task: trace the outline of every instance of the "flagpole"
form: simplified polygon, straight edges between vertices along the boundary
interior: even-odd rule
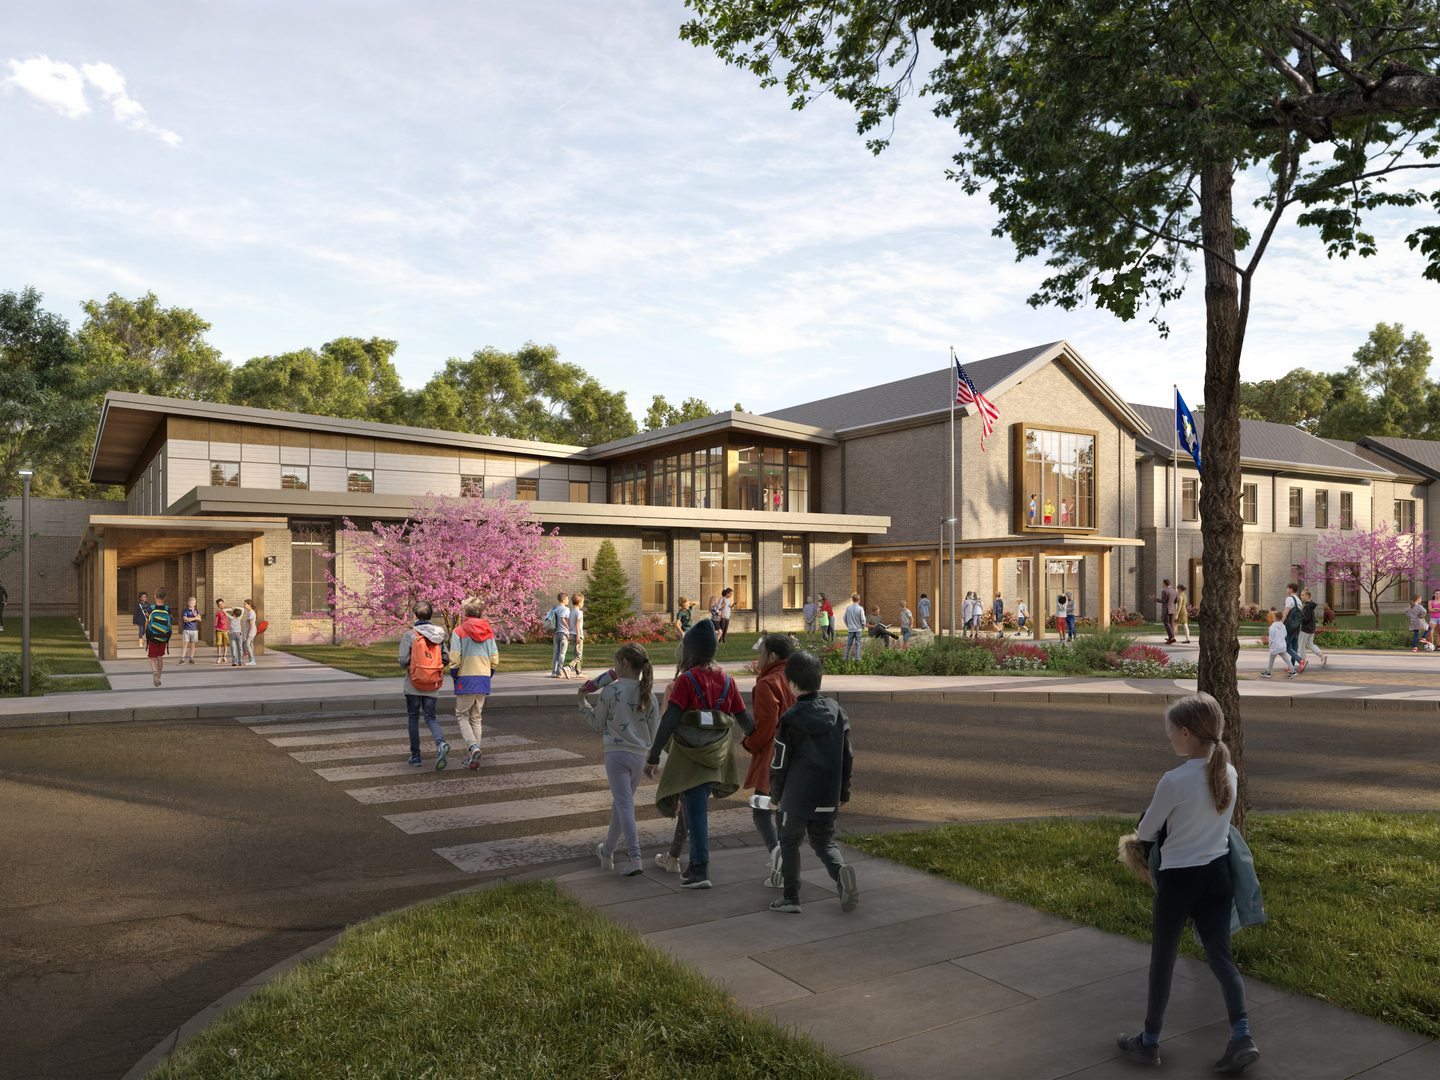
[[[951,639],[955,639],[955,536],[957,527],[955,501],[955,405],[958,392],[958,370],[956,366],[955,352],[952,345],[950,349],[951,360],[952,390],[950,396],[950,504],[949,512],[950,526],[950,557],[948,596],[949,614],[948,623]]]
[[[1172,574],[1172,589],[1178,590],[1179,583],[1178,572],[1179,491],[1178,454],[1179,407],[1178,384],[1173,385],[1175,422],[1173,426],[1172,437],[1173,452],[1172,456],[1173,510],[1174,516],[1172,520],[1173,551]]]

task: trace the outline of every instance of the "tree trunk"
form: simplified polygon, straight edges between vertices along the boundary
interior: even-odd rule
[[[1201,227],[1205,246],[1206,366],[1204,389],[1205,413],[1201,452],[1203,479],[1200,496],[1205,590],[1202,595],[1198,687],[1216,698],[1226,717],[1225,741],[1239,777],[1233,823],[1244,835],[1248,798],[1237,674],[1240,585],[1243,556],[1243,524],[1241,516],[1241,477],[1239,361],[1243,339],[1232,208],[1233,164],[1229,159],[1207,160],[1201,174]]]

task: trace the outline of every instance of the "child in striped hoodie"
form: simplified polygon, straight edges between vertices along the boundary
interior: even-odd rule
[[[483,706],[491,688],[491,680],[500,660],[493,630],[483,615],[483,604],[478,598],[470,597],[463,600],[462,609],[464,618],[452,633],[449,645],[449,655],[456,696],[456,712],[461,734],[468,744],[469,754],[464,766],[471,771],[478,770],[482,756],[480,744]]]

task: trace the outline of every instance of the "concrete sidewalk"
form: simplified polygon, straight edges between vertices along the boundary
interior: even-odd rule
[[[730,989],[739,1003],[804,1030],[850,1063],[881,1078],[1208,1077],[1230,1033],[1219,988],[1203,962],[1179,958],[1156,1075],[1115,1055],[1114,1036],[1143,1026],[1150,947],[1141,943],[1063,920],[845,847],[845,859],[856,865],[862,901],[855,912],[842,914],[828,874],[805,848],[801,916],[767,911],[777,892],[762,885],[769,861],[759,846],[711,851],[711,892],[681,891],[678,877],[653,870],[631,880],[597,867],[560,876],[562,887]],[[1440,1043],[1309,998],[1246,979],[1249,1015],[1262,1058],[1246,1077],[1367,1078],[1394,1080],[1440,1076]]]

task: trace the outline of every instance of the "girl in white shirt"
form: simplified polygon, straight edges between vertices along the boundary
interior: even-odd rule
[[[584,619],[584,594],[577,593],[572,596],[568,619],[569,635],[574,654],[569,667],[573,670],[577,678],[582,676],[583,654],[585,636]]]
[[[1187,758],[1183,765],[1163,775],[1136,832],[1142,842],[1160,842],[1160,871],[1155,874],[1148,1004],[1143,1034],[1118,1036],[1117,1045],[1123,1057],[1147,1065],[1160,1065],[1158,1044],[1179,945],[1187,919],[1193,921],[1211,969],[1220,984],[1231,1023],[1231,1039],[1221,1060],[1213,1068],[1218,1073],[1240,1073],[1260,1058],[1249,1032],[1244,984],[1231,955],[1230,936],[1234,892],[1229,861],[1229,834],[1238,778],[1223,740],[1224,714],[1216,699],[1204,692],[1175,701],[1166,712],[1167,733],[1176,755]]]

